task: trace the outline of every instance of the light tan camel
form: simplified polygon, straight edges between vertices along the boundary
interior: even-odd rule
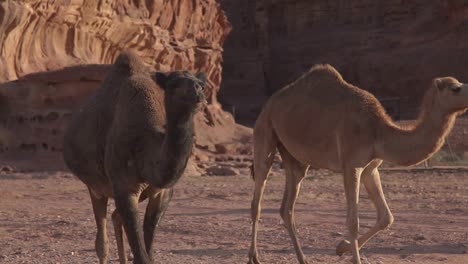
[[[134,257],[134,263],[150,263],[152,256],[152,246],[155,230],[167,207],[172,196],[172,188],[184,171],[193,146],[193,117],[206,101],[203,89],[206,80],[204,74],[193,75],[189,72],[181,71],[166,73],[151,73],[139,58],[130,52],[120,54],[97,93],[75,116],[66,132],[64,140],[64,159],[72,172],[88,186],[97,226],[95,246],[100,263],[107,263],[108,249],[108,242],[106,226],[107,203],[109,198],[115,198],[116,208],[112,216],[116,234],[120,263],[126,263],[122,223]],[[137,203],[147,198],[149,199],[144,218],[143,231],[139,222]]]
[[[307,263],[295,230],[294,206],[299,192],[301,182],[310,166],[314,168],[324,168],[343,173],[347,207],[347,225],[349,232],[349,240],[343,240],[337,247],[336,252],[340,255],[348,251],[352,251],[354,263],[361,263],[359,249],[378,232],[390,226],[393,221],[393,217],[385,200],[381,185],[378,169],[383,160],[406,166],[418,163],[428,158],[443,145],[444,139],[451,129],[457,115],[468,107],[468,86],[451,77],[436,78],[425,94],[418,122],[411,128],[401,128],[393,122],[377,99],[371,94],[344,81],[339,73],[331,65],[317,65],[293,83],[275,93],[267,102],[257,120],[254,130],[254,157],[253,172],[255,183],[255,189],[252,204],[252,238],[249,256],[249,263],[259,263],[256,241],[257,231],[261,208],[260,204],[267,177],[277,148],[282,158],[286,174],[286,185],[281,207],[280,214],[289,233],[300,263]],[[359,238],[358,200],[361,178],[369,195],[377,210],[377,220],[375,226]]]

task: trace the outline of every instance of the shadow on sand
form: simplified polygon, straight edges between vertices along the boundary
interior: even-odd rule
[[[388,255],[401,255],[424,254],[467,254],[467,249],[462,243],[457,243],[453,244],[418,245],[408,245],[397,247],[383,247],[363,248],[360,252],[364,255],[371,255],[375,254]],[[200,256],[198,255],[217,256],[248,255],[248,245],[245,249],[233,248],[229,248],[234,246],[232,245],[226,245],[226,247],[212,248],[185,249],[172,251],[173,254],[189,255]],[[334,248],[322,248],[304,247],[303,250],[306,255],[312,256],[317,254],[322,255],[336,256]],[[291,246],[291,249],[274,249],[276,250],[261,249],[261,254],[296,254]]]

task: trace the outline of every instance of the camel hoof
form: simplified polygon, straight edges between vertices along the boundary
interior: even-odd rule
[[[248,260],[247,264],[261,264],[261,263],[258,259],[257,255],[256,254],[254,255],[249,257],[249,262]]]
[[[336,249],[336,253],[338,256],[342,256],[345,252],[347,252],[351,250],[351,245],[349,241],[347,240],[343,240],[337,245]]]

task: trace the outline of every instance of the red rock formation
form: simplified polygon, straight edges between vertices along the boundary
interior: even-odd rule
[[[211,82],[216,86],[220,85],[222,44],[230,29],[230,25],[218,4],[213,0],[131,1],[108,1],[98,0],[70,1],[35,0],[31,1],[3,1],[0,6],[0,80],[13,80],[28,73],[59,69],[71,65],[98,63],[112,63],[117,54],[124,48],[130,48],[137,51],[149,65],[161,70],[188,68],[208,71]]]
[[[0,2],[0,83],[0,119],[0,160],[11,159],[23,159],[56,157],[61,148],[62,134],[72,111],[92,94],[106,74],[108,68],[107,64],[112,63],[121,50],[127,48],[136,51],[148,65],[158,70],[186,69],[207,72],[210,84],[209,95],[209,105],[204,114],[198,117],[197,125],[198,129],[197,142],[198,146],[211,146],[213,142],[226,141],[242,128],[236,127],[232,117],[222,111],[216,97],[221,80],[222,45],[230,29],[230,25],[216,0],[124,1],[85,0],[81,1],[55,1],[51,0],[9,1]]]
[[[261,102],[267,94],[271,93],[295,79],[313,64],[327,62],[337,67],[347,80],[378,95],[380,98],[393,97],[403,98],[401,103],[402,117],[412,117],[427,86],[433,77],[444,75],[452,75],[468,83],[468,72],[465,65],[468,60],[468,4],[467,0],[413,1],[389,0],[364,0],[360,1],[326,0],[241,0],[237,1],[221,0],[221,4],[233,26],[233,30],[226,42],[223,81],[220,99],[228,105],[237,106],[236,113],[240,120],[245,122],[254,119],[259,104],[246,103],[245,98],[249,98],[249,102]]]

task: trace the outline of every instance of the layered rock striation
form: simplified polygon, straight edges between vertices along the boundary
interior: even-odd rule
[[[230,24],[216,0],[178,0],[164,1],[156,0],[146,1],[136,0],[128,1],[82,0],[7,0],[0,2],[0,155],[4,159],[30,159],[31,155],[38,159],[56,155],[61,149],[63,131],[76,108],[87,100],[99,85],[105,76],[110,64],[123,49],[135,50],[151,68],[162,71],[183,69],[206,72],[210,83],[208,90],[209,104],[206,111],[197,118],[197,144],[205,148],[213,142],[227,140],[239,129],[229,115],[222,111],[216,98],[221,81],[223,43],[231,28]],[[223,131],[205,137],[212,129]]]

